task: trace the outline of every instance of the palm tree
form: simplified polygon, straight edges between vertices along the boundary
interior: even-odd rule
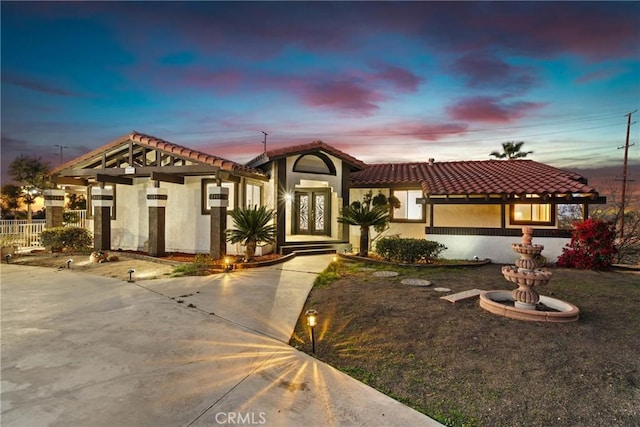
[[[361,230],[359,256],[364,257],[368,257],[369,235],[369,230],[371,226],[378,227],[386,225],[390,221],[389,210],[386,206],[371,206],[370,204],[353,202],[350,206],[342,207],[341,214],[338,218],[338,222],[355,226],[359,226]]]
[[[503,151],[502,153],[495,151],[491,152],[490,155],[500,159],[504,159],[505,158],[509,160],[514,159],[521,158],[525,158],[528,154],[532,154],[533,151],[524,152],[520,151],[522,147],[525,142],[523,141],[517,142],[511,141],[509,142],[502,143]]]
[[[261,243],[271,243],[275,241],[276,231],[276,226],[270,223],[274,216],[274,210],[264,206],[258,207],[254,206],[253,208],[236,208],[231,213],[236,229],[227,230],[228,240],[233,243],[242,243],[245,247],[245,261],[249,262],[253,261],[255,256],[256,246]]]

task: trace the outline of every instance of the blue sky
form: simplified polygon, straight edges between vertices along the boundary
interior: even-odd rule
[[[245,161],[261,153],[264,130],[269,148],[305,143],[319,139],[367,162],[471,160],[485,159],[505,141],[525,141],[532,159],[572,170],[621,165],[627,113],[640,107],[640,2],[258,2],[95,2],[77,3],[1,2],[1,77],[2,173],[4,183],[7,164],[21,153],[35,154],[57,166],[61,144],[65,161],[135,130],[237,161]],[[639,126],[632,126],[630,162],[640,166]]]

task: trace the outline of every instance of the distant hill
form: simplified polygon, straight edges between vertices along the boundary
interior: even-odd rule
[[[616,200],[621,197],[623,165],[615,166],[587,169],[569,169],[580,174],[588,179],[589,185],[597,189],[602,196],[606,196],[608,203],[612,201],[612,195],[616,194]],[[628,165],[627,176],[628,181],[627,186],[628,203],[636,209],[640,209],[640,164]]]

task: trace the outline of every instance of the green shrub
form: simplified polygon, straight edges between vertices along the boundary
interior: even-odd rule
[[[54,227],[43,230],[40,235],[40,240],[43,245],[53,251],[59,251],[63,250],[78,252],[88,252],[93,245],[93,241],[91,233],[86,229],[79,227]]]
[[[448,248],[440,243],[424,239],[387,237],[381,239],[376,245],[376,251],[384,260],[392,262],[412,264],[419,262],[423,262],[427,263],[431,262],[439,257],[440,253]]]

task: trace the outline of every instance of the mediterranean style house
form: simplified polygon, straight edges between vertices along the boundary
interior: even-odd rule
[[[86,193],[89,225],[94,235],[94,245],[97,250],[140,250],[156,256],[169,252],[208,253],[217,260],[227,254],[240,254],[244,248],[226,241],[225,230],[233,227],[230,211],[239,207],[268,206],[276,211],[277,238],[275,244],[260,248],[258,253],[303,251],[323,248],[341,251],[359,244],[359,229],[337,222],[340,209],[370,191],[393,195],[401,201],[401,207],[393,210],[390,226],[384,235],[430,239],[447,245],[444,257],[458,259],[489,258],[496,262],[512,263],[514,256],[509,244],[519,240],[522,225],[534,227],[535,243],[545,245],[544,255],[553,262],[568,241],[568,231],[559,229],[560,210],[567,206],[578,206],[582,217],[588,217],[589,205],[605,203],[604,198],[579,175],[530,160],[504,160],[400,163],[367,164],[321,141],[266,151],[244,165],[137,132],[133,132],[52,170],[50,180],[58,187],[45,193],[47,226],[61,225],[65,193]]]

